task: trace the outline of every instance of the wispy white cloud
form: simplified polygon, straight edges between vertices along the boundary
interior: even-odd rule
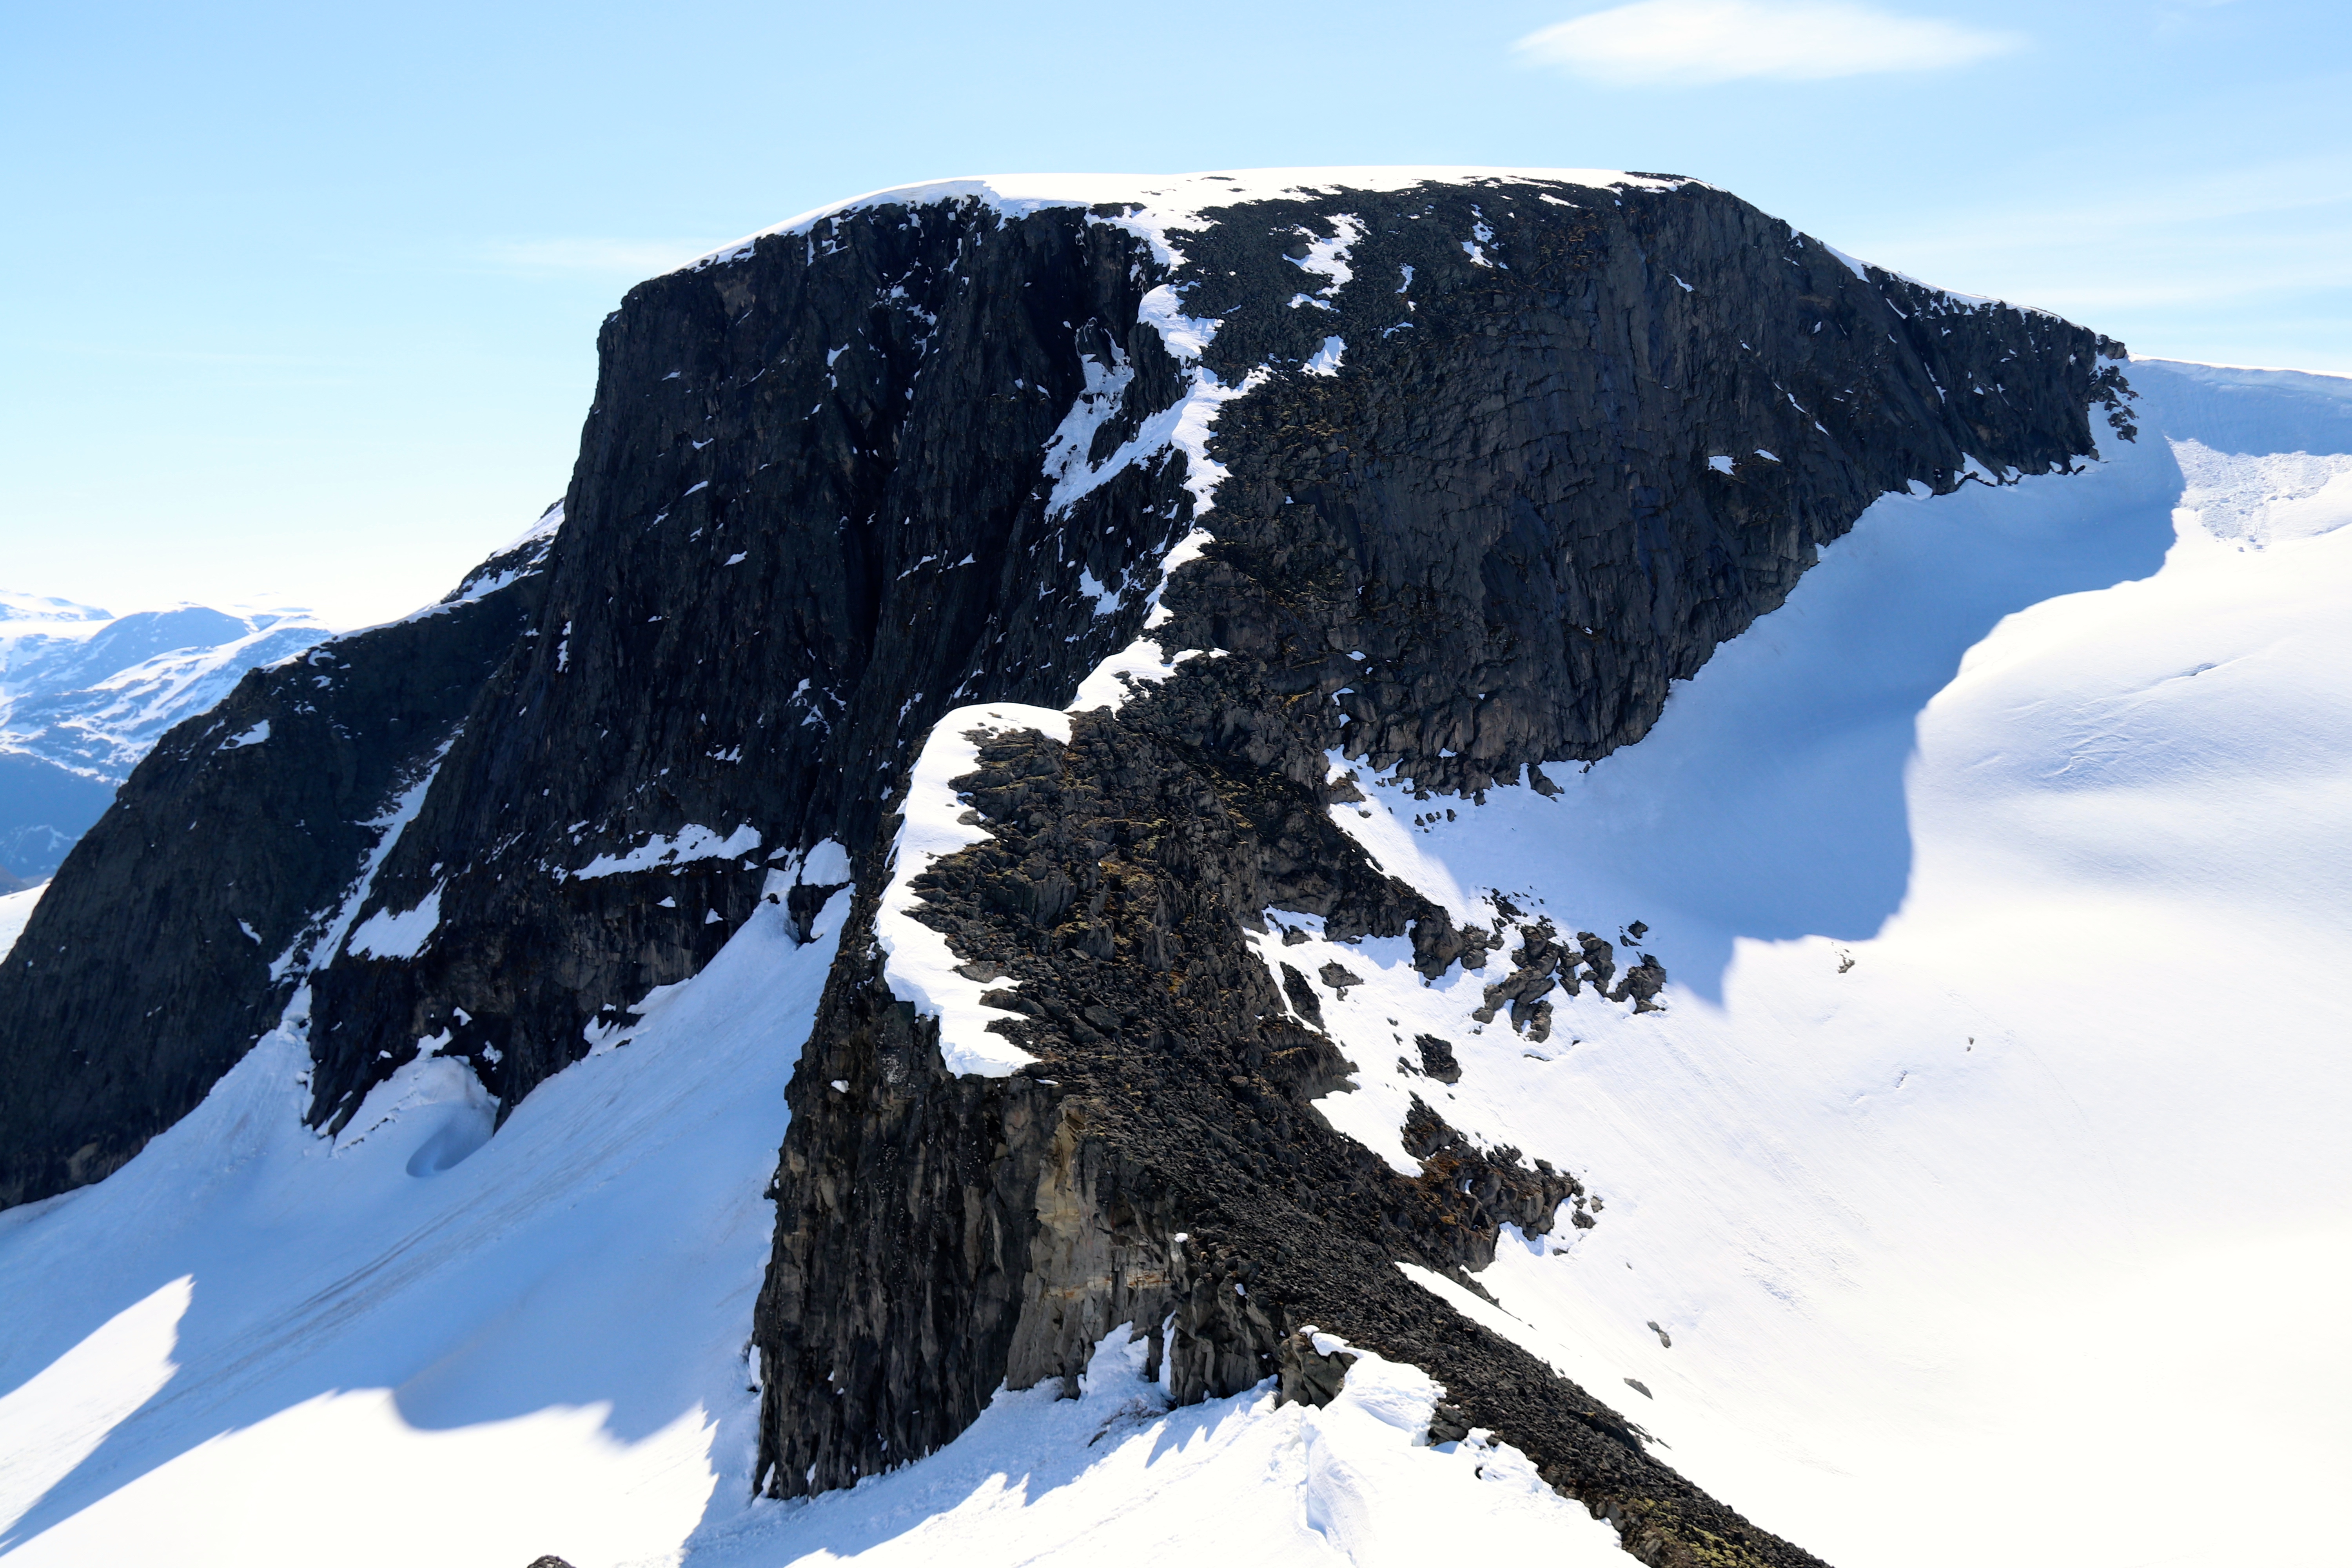
[[[1519,39],[1513,47],[1525,58],[1597,81],[1642,85],[1706,85],[1743,79],[1817,79],[1879,73],[1930,69],[1970,64],[2017,48],[2022,38],[1936,19],[1909,17],[1844,0],[1637,0],[1546,27]]]
[[[632,239],[569,237],[494,242],[485,247],[485,258],[497,268],[520,272],[580,272],[648,277],[675,268],[727,243],[725,239]]]

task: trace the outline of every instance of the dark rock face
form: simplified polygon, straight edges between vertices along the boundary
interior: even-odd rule
[[[1327,1126],[1308,1105],[1340,1072],[1307,974],[1256,960],[1242,936],[1269,907],[1320,915],[1330,936],[1411,934],[1425,969],[1483,960],[1502,933],[1461,932],[1328,825],[1326,751],[1406,768],[1424,789],[1475,792],[1545,757],[1596,757],[1645,731],[1674,679],[1770,606],[1877,493],[1913,481],[1949,489],[1975,462],[2041,472],[2087,452],[2101,343],[2047,318],[1959,312],[1889,279],[1874,281],[1732,203],[1629,203],[1605,218],[1532,218],[1491,279],[1447,257],[1446,207],[1480,202],[1449,190],[1417,194],[1386,211],[1354,194],[1185,236],[1190,309],[1223,318],[1209,360],[1230,383],[1258,363],[1304,362],[1328,331],[1349,344],[1340,376],[1282,375],[1224,411],[1214,451],[1225,464],[1206,562],[1171,581],[1163,646],[1225,650],[1075,724],[1066,748],[1038,735],[989,737],[958,790],[994,837],[919,879],[927,923],[1020,983],[996,998],[1030,1020],[1005,1027],[1040,1061],[988,1093],[992,1129],[1017,1100],[1027,1134],[998,1159],[1015,1192],[909,1190],[884,1163],[819,1164],[845,1147],[872,1068],[826,1006],[795,1079],[776,1255],[755,1322],[765,1382],[765,1485],[780,1496],[838,1486],[938,1446],[970,1420],[996,1371],[1013,1387],[1076,1375],[1099,1333],[1133,1322],[1179,1398],[1235,1392],[1270,1374],[1307,1386],[1283,1350],[1310,1323],[1430,1369],[1472,1421],[1504,1435],[1653,1563],[1809,1562],[1654,1462],[1621,1416],[1402,1279],[1398,1258],[1457,1277],[1486,1263],[1503,1219],[1539,1234],[1578,1188],[1570,1178],[1471,1146],[1423,1103],[1403,1131],[1425,1175],[1405,1179]],[[889,1320],[893,1291],[858,1287],[912,1214],[925,1237],[1017,1234],[1026,1205],[1033,1248],[1018,1289],[1009,1248],[956,1293],[964,1344],[910,1343]],[[1561,978],[1650,1006],[1664,973],[1645,955],[1618,985],[1614,945],[1586,932],[1570,948],[1544,923],[1528,931],[1488,1001],[1540,1040]],[[1283,311],[1296,269],[1278,236],[1330,236],[1342,209],[1367,224],[1351,257],[1358,279],[1410,275],[1425,311],[1352,284],[1331,312]],[[1947,391],[2033,364],[2032,393],[1953,408]],[[937,1401],[940,1352],[979,1361],[962,1406]],[[806,1219],[794,1193],[826,1194],[825,1224]],[[1972,370],[1942,357],[1975,332]]]
[[[169,731],[72,850],[0,973],[0,1205],[38,1197],[104,1177],[187,1110],[273,1025],[312,965],[312,953],[386,836],[398,797],[423,781],[493,669],[527,630],[537,602],[540,543],[488,563],[441,606],[413,618],[331,641],[288,665],[248,672],[219,707]],[[468,597],[509,573],[507,586]]]
[[[1348,343],[1341,374],[1282,376],[1220,417],[1215,567],[1179,580],[1173,647],[1212,647],[1262,659],[1287,694],[1340,695],[1347,754],[1404,768],[1428,787],[1469,794],[1546,758],[1595,759],[1646,732],[1676,679],[1783,598],[1803,570],[1879,493],[1916,482],[1944,491],[1960,483],[1969,463],[2042,473],[2090,450],[2089,405],[2118,397],[2097,356],[2121,349],[2057,320],[2001,308],[1972,310],[1883,272],[1864,280],[1828,249],[1718,192],[1612,195],[1498,184],[1260,205],[1187,243],[1197,312],[1223,319],[1206,357],[1229,380],[1262,362],[1298,363],[1330,332]],[[1278,239],[1331,231],[1339,211],[1355,214],[1366,231],[1349,253],[1355,279],[1321,310],[1286,307],[1299,275]],[[1485,266],[1465,258],[1463,240],[1484,228]]]
[[[752,1326],[762,1377],[762,1485],[785,1497],[838,1486],[929,1453],[964,1429],[996,1387],[1074,1379],[1102,1335],[1133,1324],[1180,1400],[1231,1394],[1274,1376],[1288,1398],[1328,1400],[1345,1369],[1307,1330],[1425,1367],[1449,1389],[1440,1425],[1491,1427],[1655,1564],[1811,1563],[1665,1468],[1621,1415],[1411,1282],[1400,1260],[1476,1288],[1501,1225],[1594,1224],[1573,1177],[1472,1142],[1420,1102],[1402,1132],[1423,1173],[1406,1176],[1328,1125],[1312,1102],[1347,1085],[1318,994],[1357,978],[1260,958],[1270,910],[1318,918],[1331,940],[1406,936],[1423,973],[1495,966],[1486,1005],[1540,1040],[1555,984],[1654,1005],[1664,970],[1539,921],[1467,929],[1367,858],[1328,809],[1360,795],[1332,755],[1404,772],[1422,796],[1477,792],[1639,739],[1678,679],[1765,612],[1882,491],[2066,468],[2091,449],[2091,410],[2126,423],[2113,344],[2053,318],[1960,303],[1837,257],[1719,191],[1494,180],[1237,204],[1175,234],[1172,263],[1111,209],[1005,212],[970,198],[855,209],[638,288],[605,324],[598,398],[544,569],[429,620],[331,645],[350,668],[313,699],[296,670],[251,679],[206,726],[272,721],[271,745],[224,755],[202,724],[174,733],[68,865],[0,981],[7,1193],[28,1198],[103,1173],[182,1110],[274,1020],[299,975],[269,965],[294,936],[435,902],[439,920],[419,950],[388,956],[331,939],[310,970],[314,1121],[333,1127],[432,1035],[510,1107],[657,986],[693,974],[763,896],[783,899],[804,934],[830,887],[856,882],[840,954],[789,1093],[773,1256]],[[891,994],[875,932],[907,771],[942,713],[971,702],[1066,703],[1094,667],[1148,630],[1165,649],[1217,649],[1072,721],[1067,744],[1029,730],[985,731],[960,791],[991,837],[918,878],[919,912],[1003,1005],[1033,1066],[1004,1079],[950,1074],[932,1020]],[[1158,562],[1195,526],[1201,474],[1161,437],[1197,373],[1144,317],[1170,304],[1215,327],[1198,360],[1233,395],[1217,414],[1212,542],[1161,586]],[[396,841],[365,824],[435,768]],[[215,889],[224,866],[263,885],[249,907]],[[1428,1037],[1422,1070],[1458,1079],[1450,1046]],[[184,826],[227,814],[200,856]]]
[[[315,1076],[316,1116],[331,1125],[424,1037],[446,1030],[506,1106],[584,1052],[583,1026],[625,1021],[628,1003],[699,969],[762,895],[768,859],[830,838],[868,856],[894,780],[937,713],[976,694],[1056,700],[1117,641],[1076,584],[1086,570],[1107,581],[1168,541],[1177,475],[1139,472],[1097,489],[1083,518],[1047,519],[1037,458],[1086,384],[1079,351],[1125,355],[1146,398],[1172,398],[1174,364],[1138,317],[1145,258],[1133,237],[1063,211],[1010,226],[969,203],[827,224],[814,242],[772,243],[747,262],[646,283],[604,327],[604,366],[535,637],[487,688],[413,832],[382,871],[377,904],[404,910],[438,889],[441,934],[413,962],[341,961],[317,982],[320,1037],[337,1040]],[[751,849],[599,878],[568,874],[691,825],[725,838],[748,826]]]
[[[1409,1179],[1324,1122],[1309,1102],[1343,1085],[1348,1064],[1318,1029],[1311,983],[1292,964],[1270,973],[1244,935],[1269,905],[1317,915],[1332,936],[1396,936],[1445,916],[1378,869],[1323,811],[1325,790],[1214,744],[1237,659],[1074,721],[1067,747],[1029,731],[986,739],[961,791],[996,836],[917,879],[929,922],[1018,982],[996,995],[1028,1021],[1005,1026],[1039,1063],[1007,1079],[948,1079],[936,1068],[935,1025],[891,1000],[870,965],[838,971],[795,1077],[779,1193],[779,1245],[757,1312],[769,1489],[788,1496],[844,1485],[937,1447],[971,1421],[995,1385],[1074,1380],[1103,1333],[1134,1323],[1179,1400],[1233,1394],[1284,1370],[1285,1345],[1311,1325],[1431,1370],[1465,1410],[1533,1456],[1549,1479],[1595,1508],[1652,1521],[1664,1541],[1754,1540],[1753,1562],[1804,1562],[1646,1457],[1623,1421],[1529,1356],[1438,1303],[1394,1268],[1401,1258],[1465,1282],[1490,1260],[1502,1222],[1541,1235],[1582,1187],[1564,1173],[1472,1143],[1419,1100],[1403,1135],[1424,1174]],[[940,1166],[992,1140],[998,1155],[943,1180]],[[871,1131],[947,1118],[874,1150]],[[1312,777],[1323,756],[1302,742],[1296,763]]]
[[[1436,1036],[1423,1034],[1416,1037],[1415,1045],[1420,1058],[1419,1066],[1423,1074],[1438,1081],[1451,1084],[1460,1080],[1461,1070],[1451,1043]]]
[[[1040,456],[1090,385],[1103,405],[1085,457],[1099,464],[1182,393],[1185,374],[1138,308],[1169,273],[1130,232],[1065,208],[1009,222],[969,201],[856,213],[638,289],[605,327],[603,372],[537,631],[496,679],[377,887],[382,908],[407,909],[438,889],[444,934],[412,963],[340,962],[318,981],[319,1016],[338,1044],[316,1075],[317,1115],[331,1121],[427,1037],[446,1031],[506,1104],[585,1050],[582,1028],[700,966],[761,894],[762,858],[834,838],[866,863],[898,773],[938,714],[962,700],[1065,701],[1079,678],[1140,630],[1151,562],[1189,526],[1192,501],[1176,456],[1130,465],[1059,511]],[[1243,739],[1280,704],[1328,701],[1328,743],[1445,790],[1474,791],[1543,757],[1594,757],[1646,731],[1674,679],[1781,598],[1814,552],[1885,489],[1958,484],[1968,461],[2041,472],[2088,449],[2098,342],[2053,318],[1963,309],[1889,277],[1872,280],[1741,203],[1700,187],[1553,206],[1532,186],[1257,204],[1186,238],[1185,309],[1221,319],[1207,363],[1230,384],[1262,363],[1283,373],[1223,409],[1211,557],[1170,584],[1163,646],[1225,648],[1251,672],[1216,721],[1261,766],[1274,752]],[[641,873],[585,879],[561,874],[689,826],[756,832],[761,853],[659,869],[665,907]],[[1318,309],[1290,308],[1307,236],[1333,233],[1333,212],[1359,214],[1353,283]],[[1340,375],[1296,374],[1329,332],[1350,344]],[[1492,221],[1491,265],[1472,265],[1454,234]],[[1740,453],[1728,476],[1706,466],[1714,447]]]

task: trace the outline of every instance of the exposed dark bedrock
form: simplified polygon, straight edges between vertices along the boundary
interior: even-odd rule
[[[380,822],[429,770],[495,668],[528,627],[538,600],[535,547],[491,561],[436,612],[328,642],[282,666],[250,671],[218,707],[170,731],[132,773],[98,823],[73,847],[0,972],[0,1205],[31,1200],[102,1178],[190,1110],[278,1018],[306,971],[305,958],[387,830]],[[510,571],[514,580],[478,598],[465,595]],[[267,739],[236,744],[266,723]]]
[[[1461,931],[1331,826],[1328,753],[1404,774],[1425,795],[1467,795],[1640,739],[1679,679],[1765,612],[1881,492],[2063,469],[2092,451],[2095,416],[2127,428],[2116,345],[2050,316],[1967,305],[1839,258],[1727,195],[1501,180],[1243,205],[1177,239],[1174,272],[1107,209],[1005,216],[972,200],[859,209],[636,288],[604,327],[600,382],[553,545],[479,578],[508,585],[248,679],[223,709],[168,737],[67,864],[0,979],[0,1199],[35,1198],[104,1174],[182,1113],[276,1021],[306,972],[272,962],[331,920],[438,903],[438,925],[414,956],[330,951],[311,972],[312,1121],[331,1129],[433,1036],[510,1108],[656,986],[690,976],[772,892],[805,928],[837,871],[793,879],[791,854],[836,840],[860,890],[789,1098],[774,1256],[753,1324],[763,1372],[763,1484],[782,1495],[836,1486],[931,1451],[967,1426],[996,1386],[1072,1377],[1102,1333],[1136,1322],[1183,1398],[1231,1393],[1273,1375],[1290,1397],[1328,1398],[1345,1368],[1297,1337],[1309,1323],[1427,1368],[1450,1389],[1438,1422],[1491,1426],[1658,1564],[1810,1563],[1674,1475],[1615,1412],[1411,1284],[1399,1259],[1472,1282],[1506,1220],[1541,1231],[1580,1191],[1567,1173],[1471,1143],[1423,1105],[1403,1131],[1425,1173],[1407,1178],[1330,1129],[1308,1103],[1346,1079],[1316,998],[1349,976],[1270,972],[1245,941],[1266,907],[1322,915],[1329,933],[1409,935],[1422,967],[1486,966],[1491,1005],[1539,1032],[1556,980],[1647,1004],[1664,974],[1595,937],[1530,925]],[[1000,733],[964,787],[995,838],[934,868],[924,918],[1007,978],[1034,1068],[998,1080],[946,1074],[932,1024],[890,995],[873,945],[873,913],[908,765],[940,714],[971,701],[1068,702],[1084,674],[1141,634],[1160,557],[1196,522],[1181,457],[1152,455],[1057,509],[1055,434],[1091,385],[1103,416],[1080,458],[1103,463],[1191,377],[1138,313],[1162,285],[1217,328],[1204,363],[1227,384],[1261,378],[1218,416],[1213,544],[1166,586],[1162,647],[1224,651],[1076,724],[1072,744]],[[1353,236],[1343,288],[1297,263],[1344,226]],[[656,841],[730,850],[581,877]],[[431,780],[356,902],[392,801]],[[1461,1071],[1443,1041],[1412,1043],[1432,1075]],[[268,744],[219,749],[264,717]]]

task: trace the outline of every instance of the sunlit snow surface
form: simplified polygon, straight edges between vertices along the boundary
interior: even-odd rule
[[[47,884],[44,883],[15,893],[0,894],[0,960],[8,955],[45,890]]]
[[[1527,910],[1611,937],[1636,918],[1673,976],[1661,1015],[1559,994],[1548,1042],[1472,1022],[1484,975],[1423,987],[1400,943],[1322,943],[1269,949],[1310,973],[1330,958],[1365,978],[1322,1009],[1362,1070],[1326,1109],[1384,1153],[1409,1091],[1475,1135],[1570,1165],[1602,1200],[1596,1229],[1506,1241],[1484,1279],[1499,1309],[1432,1276],[1422,1282],[1554,1363],[1669,1444],[1660,1455],[1749,1515],[1844,1567],[2327,1562],[2339,1547],[2327,1499],[2349,1472],[2352,1142],[2343,978],[2352,967],[2352,529],[2338,521],[2352,386],[2139,365],[2144,438],[2089,474],[1879,504],[1776,611],[1681,687],[1649,738],[1586,772],[1553,766],[1563,794],[1423,803],[1374,784],[1338,817],[1398,872],[1468,912],[1499,888]],[[851,1491],[797,1504],[748,1503],[755,1402],[741,1352],[768,1244],[782,1093],[830,960],[839,900],[801,949],[766,907],[701,976],[662,994],[633,1037],[546,1083],[487,1144],[436,1173],[419,1154],[470,1108],[426,1094],[340,1152],[299,1129],[299,1056],[265,1045],[180,1126],[99,1187],[0,1216],[0,1550],[26,1563],[930,1563],[1619,1561],[1607,1531],[1532,1484],[1510,1451],[1413,1447],[1432,1391],[1414,1370],[1368,1360],[1328,1411],[1275,1410],[1263,1394],[1169,1413],[1114,1342],[1076,1401],[1010,1394],[942,1454]],[[1397,1070],[1417,1031],[1451,1039],[1465,1071],[1453,1089]]]

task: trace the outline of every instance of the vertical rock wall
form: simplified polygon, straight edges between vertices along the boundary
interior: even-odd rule
[[[1423,794],[1467,793],[1640,739],[1677,679],[1770,608],[1877,495],[2063,469],[2092,450],[2093,416],[2126,426],[2114,344],[2049,316],[1962,301],[1852,263],[1717,190],[1654,178],[1598,184],[1517,178],[1328,186],[1155,216],[1143,204],[1007,204],[968,192],[853,206],[637,288],[611,319],[562,529],[530,571],[437,616],[333,645],[340,666],[254,677],[216,718],[272,720],[272,744],[226,755],[195,725],[161,747],[59,879],[0,980],[5,1195],[37,1196],[101,1174],[202,1095],[306,978],[312,988],[313,1121],[331,1129],[429,1037],[509,1107],[600,1039],[623,1038],[646,992],[692,974],[764,897],[807,921],[845,878],[860,889],[792,1099],[777,1184],[778,1239],[753,1327],[763,1374],[763,1484],[781,1496],[835,1487],[928,1453],[965,1427],[996,1387],[1073,1377],[1101,1334],[1133,1323],[1185,1399],[1234,1392],[1267,1376],[1310,1398],[1340,1373],[1297,1338],[1312,1323],[1431,1370],[1458,1418],[1496,1429],[1656,1563],[1810,1562],[1683,1482],[1605,1405],[1409,1284],[1399,1259],[1468,1280],[1507,1220],[1540,1232],[1579,1190],[1566,1174],[1470,1143],[1423,1107],[1411,1178],[1328,1127],[1311,1103],[1345,1082],[1305,975],[1276,977],[1250,943],[1269,908],[1316,915],[1334,935],[1408,937],[1426,972],[1485,964],[1505,933],[1462,929],[1333,826],[1330,754],[1402,771]],[[928,1020],[886,982],[874,920],[909,768],[942,715],[972,702],[1069,703],[1082,679],[1148,630],[1161,649],[1213,651],[1071,721],[1069,741],[1000,731],[958,785],[987,838],[919,879],[917,917],[1006,982],[1004,1028],[1037,1062],[1004,1079],[949,1073]],[[1605,959],[1538,932],[1496,971],[1494,1005],[1528,1005],[1527,976]],[[430,931],[398,953],[332,941],[356,921],[431,907]],[[251,939],[210,879],[266,887]],[[374,819],[432,771],[396,840]],[[272,963],[304,931],[316,967]],[[179,816],[234,825],[198,847]]]

